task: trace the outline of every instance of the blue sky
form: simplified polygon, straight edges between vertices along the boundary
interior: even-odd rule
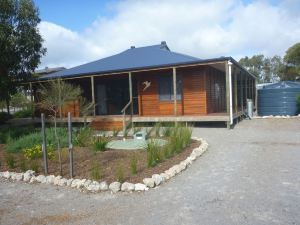
[[[202,58],[212,58],[222,56],[232,56],[237,59],[247,55],[264,54],[268,56],[279,55],[284,55],[285,51],[293,44],[300,41],[300,5],[299,0],[173,0],[109,0],[105,1],[89,0],[34,0],[40,11],[41,23],[39,28],[44,40],[44,44],[47,49],[47,54],[43,57],[41,67],[50,66],[60,66],[71,67],[124,51],[132,45],[139,46],[151,45],[166,41],[171,50]]]

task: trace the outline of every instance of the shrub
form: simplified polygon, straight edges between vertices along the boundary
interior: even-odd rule
[[[161,160],[161,155],[160,151],[161,149],[157,142],[154,140],[149,140],[145,148],[147,152],[147,163],[148,167],[153,167],[157,165]]]
[[[7,143],[12,139],[16,139],[22,136],[26,135],[35,131],[36,131],[36,128],[34,126],[30,125],[31,126],[27,126],[9,127],[1,128],[0,131],[0,142],[3,143]]]
[[[33,160],[36,159],[41,158],[43,157],[42,146],[38,144],[30,148],[27,148],[23,150],[24,156],[27,159]],[[47,145],[47,155],[49,159],[52,159],[54,156],[54,149],[52,145]]]
[[[151,137],[152,130],[153,132],[153,127],[149,128],[146,128],[145,133],[146,131],[145,138],[148,139]]]
[[[16,167],[15,162],[16,164],[15,160],[15,157],[13,155],[9,154],[6,156],[6,161],[8,168],[13,169]]]
[[[34,111],[34,109],[29,107],[30,108],[23,109],[19,111],[15,112],[13,116],[16,118],[27,118],[32,116]]]
[[[123,169],[121,165],[118,165],[116,172],[116,178],[118,182],[123,183],[125,180],[124,173]]]
[[[164,137],[170,137],[172,130],[172,128],[174,127],[169,124],[168,124],[162,129],[162,133]]]
[[[102,177],[102,169],[100,165],[100,164],[95,163],[92,168],[91,173],[91,178],[94,180],[100,180]]]
[[[90,145],[92,141],[93,134],[93,130],[89,127],[84,127],[80,128],[77,134],[74,139],[74,144],[80,147],[86,147]]]
[[[135,175],[136,173],[137,175],[137,159],[136,155],[133,155],[131,158],[130,164],[131,172],[131,173]]]
[[[19,138],[8,143],[7,148],[6,148],[8,152],[19,152],[25,148],[31,148],[42,143],[42,136],[40,132],[33,132],[31,133],[26,135]],[[67,147],[68,145],[68,138],[67,129],[65,128],[57,128],[57,133],[60,140],[61,147]],[[56,145],[56,143],[55,132],[53,128],[47,128],[46,131],[47,141],[47,145],[57,146]]]
[[[93,151],[97,152],[102,151],[102,152],[106,150],[106,147],[109,141],[106,137],[96,137],[94,140],[92,145]]]
[[[141,127],[135,127],[137,126],[133,127],[133,134],[135,134],[141,131]]]

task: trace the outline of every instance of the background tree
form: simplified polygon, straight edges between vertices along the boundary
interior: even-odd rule
[[[285,57],[284,55],[284,60],[286,64],[285,76],[285,80],[300,80],[300,43],[296,43],[296,44],[290,47],[286,52]]]
[[[11,95],[16,92],[16,82],[26,81],[31,75],[40,62],[40,58],[45,54],[46,49],[41,46],[43,41],[37,27],[40,22],[39,11],[32,0],[1,0],[0,3],[0,100],[5,100],[6,102],[7,111],[9,112],[9,106]]]
[[[57,133],[57,118],[58,114],[61,120],[62,116],[62,107],[68,103],[68,102],[76,100],[80,98],[82,92],[79,86],[75,86],[69,83],[65,82],[60,79],[55,79],[57,80],[52,80],[48,82],[44,85],[41,84],[38,92],[40,95],[39,107],[46,110],[50,112],[54,122],[54,129],[58,152],[60,168],[60,173],[62,174],[61,150],[61,142],[60,138]]]

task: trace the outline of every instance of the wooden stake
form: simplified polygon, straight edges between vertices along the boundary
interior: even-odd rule
[[[42,148],[44,164],[44,168],[45,174],[48,174],[48,164],[47,151],[46,140],[45,123],[45,116],[43,112],[41,115],[41,121],[42,127],[41,131],[42,135]]]
[[[74,170],[73,163],[74,165],[73,158],[73,153],[72,136],[72,127],[71,114],[72,113],[68,112],[68,134],[69,150],[69,155],[70,171],[70,177],[73,178],[74,176]]]

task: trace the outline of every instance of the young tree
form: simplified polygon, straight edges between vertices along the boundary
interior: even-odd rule
[[[16,83],[28,79],[40,62],[40,58],[45,54],[46,49],[41,46],[43,41],[37,27],[40,21],[39,12],[37,8],[32,0],[1,0],[0,3],[0,75],[0,100],[5,100],[8,113],[9,109],[10,96],[16,92]]]
[[[79,105],[80,111],[80,116],[83,116],[84,120],[84,127],[86,127],[87,120],[87,116],[92,115],[94,111],[95,104],[93,102],[89,102],[86,98],[82,97],[80,99],[80,107]]]
[[[57,118],[58,114],[61,120],[62,116],[62,108],[65,104],[69,102],[80,98],[82,92],[79,86],[75,86],[69,83],[65,82],[60,79],[55,79],[57,80],[52,80],[48,82],[44,85],[40,85],[38,92],[40,94],[40,98],[39,106],[43,109],[47,110],[52,113],[52,117],[54,122],[54,128],[57,145],[60,167],[60,173],[62,174],[61,151],[60,141],[60,137],[58,137],[57,130]]]

